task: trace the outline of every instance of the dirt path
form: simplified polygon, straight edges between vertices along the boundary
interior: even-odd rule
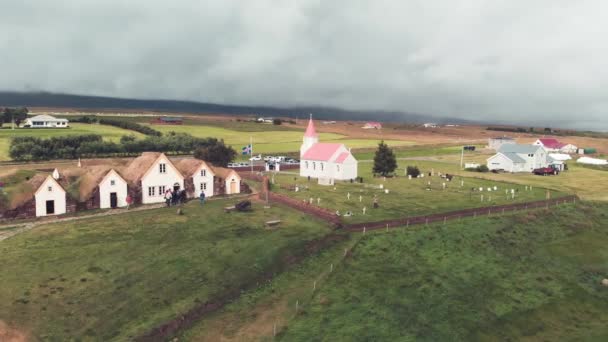
[[[0,341],[5,342],[23,342],[28,341],[27,334],[9,326],[0,319]]]

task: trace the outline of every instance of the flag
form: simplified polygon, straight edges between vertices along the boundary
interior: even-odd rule
[[[247,155],[252,153],[252,145],[247,145],[242,148],[242,155]]]

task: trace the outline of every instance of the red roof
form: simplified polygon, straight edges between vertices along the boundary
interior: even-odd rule
[[[338,143],[316,143],[305,152],[301,159],[308,160],[329,161],[330,159],[335,153],[342,145]]]
[[[558,149],[566,145],[560,142],[556,139],[552,138],[542,138],[538,140],[544,145],[542,146],[553,149]]]
[[[342,163],[347,159],[350,154],[351,153],[345,152],[343,152],[336,158],[335,163]]]
[[[314,123],[311,117],[309,120],[308,126],[307,128],[304,136],[307,137],[316,137],[317,135],[314,124]]]

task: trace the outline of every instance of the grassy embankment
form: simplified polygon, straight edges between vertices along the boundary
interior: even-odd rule
[[[306,242],[325,235],[330,231],[324,224],[292,210],[278,206],[266,209],[256,203],[252,213],[224,213],[222,208],[235,200],[210,201],[202,208],[195,201],[185,206],[185,215],[177,216],[174,208],[143,211],[43,226],[11,238],[0,243],[1,284],[0,299],[0,319],[15,328],[41,340],[93,339],[98,340],[124,340],[140,334],[161,323],[171,319],[197,305],[222,295],[231,289],[251,288],[262,275],[280,271],[297,255],[303,253]],[[278,229],[269,230],[264,228],[264,222],[271,219],[283,220]]]

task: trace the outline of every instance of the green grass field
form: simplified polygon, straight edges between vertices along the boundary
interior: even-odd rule
[[[526,190],[526,186],[497,180],[490,180],[467,177],[455,177],[450,183],[437,176],[427,177],[409,180],[402,172],[400,177],[390,178],[373,178],[371,174],[372,163],[359,163],[359,175],[364,178],[364,184],[341,182],[336,183],[335,187],[318,185],[315,180],[308,181],[306,179],[287,172],[276,175],[274,179],[277,186],[273,186],[273,191],[285,194],[303,201],[312,199],[317,205],[317,198],[321,199],[319,205],[333,212],[338,211],[342,214],[350,210],[354,216],[344,218],[344,223],[360,223],[433,214],[463,209],[532,201],[546,199],[547,189],[532,186],[532,190]],[[379,209],[372,209],[374,195],[378,197]],[[561,196],[566,193],[553,190],[550,195],[554,197]],[[515,199],[504,192],[516,189]],[[298,185],[301,191],[296,192],[285,188],[292,188]],[[421,172],[428,172],[434,169],[421,167]],[[440,168],[434,168],[435,172],[447,172]],[[432,189],[427,191],[429,181]],[[481,186],[483,192],[477,191]],[[364,216],[363,211],[364,206],[366,211]],[[443,190],[443,183],[447,185]],[[492,190],[496,186],[498,191]],[[491,193],[486,190],[492,188]],[[387,188],[389,193],[384,193]],[[382,184],[383,189],[378,188]],[[470,191],[473,187],[476,191]]]
[[[299,151],[302,141],[303,132],[299,131],[283,130],[272,130],[274,126],[267,126],[269,131],[250,131],[234,130],[220,127],[197,125],[165,126],[158,125],[148,125],[151,127],[164,133],[172,132],[187,133],[197,137],[211,137],[222,139],[238,151],[240,151],[240,148],[249,144],[252,137],[254,148],[254,154],[295,152]],[[329,133],[320,133],[319,138],[321,142],[343,143],[350,148],[361,148],[376,147],[379,141],[372,139],[351,139],[339,134]],[[385,142],[391,146],[409,145],[413,143],[406,141],[390,140]]]
[[[5,128],[0,129],[0,161],[9,160],[9,154],[10,140],[15,137],[24,136],[33,136],[41,138],[47,138],[59,136],[95,134],[102,135],[106,140],[118,142],[123,135],[133,135],[137,137],[142,137],[144,136],[140,133],[116,127],[104,125],[99,125],[76,123],[71,123],[69,129],[17,129],[13,130]]]
[[[224,213],[222,208],[236,200],[218,200],[209,202],[202,208],[195,201],[187,205],[182,216],[177,216],[174,208],[157,209],[44,226],[0,242],[0,285],[0,319],[10,326],[31,336],[33,340],[128,340],[188,310],[198,304],[221,295],[228,290],[254,286],[260,275],[280,271],[296,255],[302,253],[306,242],[325,235],[329,232],[325,225],[279,205],[267,210],[255,203],[252,213]],[[271,219],[279,219],[283,221],[277,229],[269,230],[264,228],[264,222]]]
[[[565,205],[548,213],[544,210],[499,217],[472,219],[441,225],[372,233],[363,237],[346,259],[314,294],[301,297],[300,312],[296,315],[293,306],[278,341],[546,341],[574,340],[604,341],[608,339],[608,289],[599,282],[608,275],[608,253],[604,247],[608,241],[608,207],[604,204]]]

